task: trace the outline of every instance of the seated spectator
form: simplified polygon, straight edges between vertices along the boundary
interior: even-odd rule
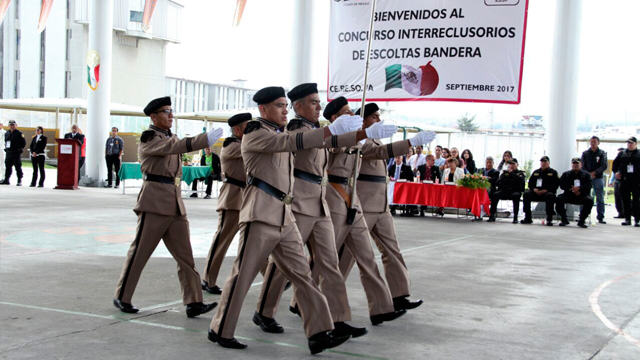
[[[416,153],[410,157],[408,161],[408,165],[410,165],[411,169],[411,170],[415,172],[418,166],[426,164],[426,161],[425,154],[423,154],[423,149],[422,145],[418,145],[417,147],[416,145]]]
[[[199,179],[200,180],[204,180],[207,186],[206,189],[206,194],[205,199],[210,199],[212,190],[212,184],[214,180],[221,181],[221,167],[220,158],[216,154],[212,152],[210,147],[205,148],[205,149],[205,154],[201,157],[200,162],[200,166],[208,166],[212,168],[211,174],[205,179]],[[197,179],[195,179],[192,184],[192,190],[197,191]],[[195,192],[190,197],[198,198],[197,192]]]
[[[514,225],[518,223],[518,216],[520,201],[525,185],[525,172],[518,170],[518,160],[514,158],[507,161],[508,166],[500,176],[497,183],[497,190],[491,196],[491,205],[489,222],[496,222],[497,205],[500,200],[512,200],[513,204],[513,213],[514,211],[513,221]]]
[[[546,226],[552,226],[553,217],[555,213],[553,208],[556,200],[556,192],[559,186],[558,172],[550,167],[549,156],[543,156],[540,160],[540,168],[533,172],[528,182],[528,189],[523,196],[523,205],[525,217],[521,222],[523,224],[532,224],[531,205],[532,201],[540,202],[544,201],[546,205]]]
[[[496,189],[497,183],[499,176],[499,171],[494,168],[494,158],[490,156],[486,158],[485,164],[485,168],[478,169],[478,172],[488,179],[492,187],[488,190],[490,196]]]
[[[410,166],[403,163],[403,156],[397,156],[394,158],[395,162],[389,170],[388,175],[392,181],[396,181],[402,179],[409,181],[413,181],[414,177]],[[391,215],[395,215],[396,211],[397,205],[391,205],[390,207]]]
[[[503,153],[502,161],[499,164],[497,169],[502,175],[502,172],[506,171],[508,167],[508,161],[512,159],[513,157],[513,155],[511,151],[508,150]]]
[[[446,161],[451,155],[451,153],[449,149],[447,148],[443,148],[442,152],[442,156],[444,160],[442,165],[439,165],[441,173],[442,172],[444,172],[445,168],[449,167],[448,166],[446,163]]]
[[[460,158],[460,155],[458,150],[456,147],[452,147],[451,150],[450,155],[451,153],[451,157],[455,158],[458,162],[458,167],[462,168],[462,170],[465,170],[466,169],[466,165],[463,159]]]
[[[469,149],[465,149],[462,154],[462,158],[466,166],[466,171],[467,169],[468,173],[472,174],[476,173],[477,169],[475,163],[474,159],[473,161],[473,156],[470,150]]]
[[[439,168],[444,165],[446,160],[443,156],[443,148],[441,145],[437,145],[435,148],[435,163],[434,161],[435,166],[438,166]]]
[[[451,157],[447,159],[446,164],[448,167],[444,172],[442,178],[442,183],[449,182],[455,182],[464,176],[464,172],[462,168],[458,167],[458,162],[455,158]],[[445,208],[441,207],[436,210],[436,215],[444,216],[444,209]]]
[[[593,199],[590,195],[592,188],[592,179],[590,174],[582,169],[581,159],[575,156],[572,160],[571,170],[564,172],[560,179],[560,188],[565,192],[557,196],[556,205],[556,210],[561,217],[561,221],[560,226],[565,226],[569,224],[567,218],[565,204],[574,204],[581,205],[582,208],[577,225],[582,228],[587,228],[585,221],[590,214],[593,206]]]
[[[421,182],[425,180],[436,182],[436,179],[440,178],[441,174],[438,166],[435,165],[435,156],[430,154],[426,156],[426,164],[420,165],[415,172],[420,174],[420,178],[419,181]]]

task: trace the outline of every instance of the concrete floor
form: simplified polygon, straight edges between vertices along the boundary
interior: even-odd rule
[[[620,226],[618,219],[607,218],[608,224],[584,229],[512,224],[506,218],[494,224],[471,222],[448,214],[444,219],[395,217],[396,231],[412,278],[413,298],[422,298],[427,303],[396,321],[374,327],[369,323],[365,295],[356,273],[347,279],[354,325],[368,326],[369,334],[319,356],[332,359],[640,359],[640,229]],[[191,358],[296,359],[309,357],[300,320],[287,310],[291,292],[285,293],[277,318],[285,328],[285,334],[266,334],[251,322],[259,290],[260,274],[245,301],[236,336],[250,346],[245,350],[226,350],[206,340],[206,332],[213,312],[191,320],[185,316],[174,261],[161,245],[145,269],[132,302],[143,311],[134,315],[122,314],[110,304],[127,249],[135,235],[136,217],[131,210],[137,200],[135,189],[122,196],[118,190],[89,188],[72,191],[54,190],[55,171],[49,171],[45,189],[10,186],[0,186],[0,359],[46,358],[65,359]],[[199,270],[203,268],[206,254],[217,223],[216,200],[199,199],[184,199],[189,213],[195,260]],[[229,273],[233,257],[228,257],[221,272],[223,279]],[[205,294],[205,301],[215,301],[219,297]],[[24,179],[31,177],[29,168]]]

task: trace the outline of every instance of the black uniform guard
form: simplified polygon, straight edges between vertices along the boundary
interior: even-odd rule
[[[631,225],[631,216],[635,217],[635,226],[640,228],[640,152],[637,148],[637,141],[636,137],[630,137],[627,141],[627,149],[619,153],[613,163],[612,170],[615,175],[620,174],[620,193],[622,198],[625,220],[621,225]]]
[[[492,193],[490,197],[491,201],[491,205],[489,222],[494,222],[496,217],[497,207],[499,200],[512,200],[513,204],[513,210],[514,214],[513,223],[518,223],[518,218],[520,199],[524,191],[525,181],[525,176],[524,172],[516,169],[515,171],[504,171],[498,180],[497,185],[498,190]],[[518,163],[517,159],[513,158],[507,162],[509,165]]]
[[[578,227],[587,228],[585,221],[590,214],[593,206],[593,199],[590,195],[592,187],[592,180],[590,174],[581,168],[581,159],[576,157],[572,159],[572,169],[563,173],[560,179],[560,186],[565,192],[557,196],[556,206],[556,210],[561,217],[561,221],[560,226],[565,226],[569,224],[566,214],[565,204],[572,204],[581,205],[582,207],[578,223]]]
[[[525,217],[520,223],[527,224],[532,224],[531,207],[531,201],[539,202],[544,201],[546,205],[547,226],[553,226],[552,220],[555,214],[554,210],[554,206],[556,198],[556,192],[559,186],[559,180],[557,171],[549,167],[549,156],[544,156],[540,159],[541,163],[541,168],[533,172],[528,182],[528,189],[523,196],[523,205]]]
[[[12,173],[12,167],[15,167],[17,176],[17,186],[21,186],[23,174],[22,169],[21,159],[20,157],[26,145],[26,141],[22,132],[17,129],[17,123],[13,120],[9,120],[10,130],[5,132],[4,141],[4,151],[6,152],[5,163],[5,172],[4,181],[0,184],[4,185],[8,185],[10,184],[9,180]]]

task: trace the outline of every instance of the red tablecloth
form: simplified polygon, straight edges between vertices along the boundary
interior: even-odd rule
[[[433,184],[411,183],[395,183],[393,202],[395,204],[420,205],[443,207],[448,207],[466,209],[471,209],[472,213],[477,216],[481,216],[481,205],[485,207],[486,212],[490,206],[490,200],[486,190],[480,189],[474,190],[467,188],[453,185]]]

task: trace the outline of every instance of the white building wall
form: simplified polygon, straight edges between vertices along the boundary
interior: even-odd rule
[[[3,83],[0,84],[3,88],[3,97],[7,99],[14,98],[15,72],[16,43],[15,20],[15,11],[16,7],[15,2],[12,2],[7,10],[2,26],[3,28],[3,55],[2,59],[3,63]]]
[[[65,41],[66,33],[66,1],[54,1],[51,10],[46,27],[45,52],[45,88],[44,97],[51,98],[64,98],[66,61],[65,55],[66,51]]]
[[[19,68],[20,72],[19,86],[20,90],[18,94],[20,98],[38,98],[40,87],[40,35],[37,30],[37,26],[40,12],[40,6],[26,6],[25,1],[20,1],[19,12],[19,20],[17,23],[21,32]]]

